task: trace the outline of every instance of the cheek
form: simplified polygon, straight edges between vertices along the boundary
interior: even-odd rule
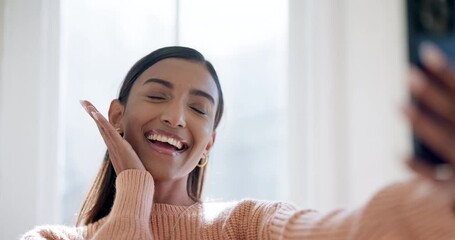
[[[198,135],[198,149],[200,149],[201,153],[202,154],[205,149],[207,145],[210,141],[212,136],[213,131],[211,126],[202,126],[199,128]]]
[[[134,130],[134,128],[140,126],[141,118],[141,116],[137,114],[126,114],[123,120],[125,121],[123,121],[125,125],[125,129],[127,132],[131,130]]]
[[[148,121],[155,116],[156,116],[158,111],[160,110],[156,108],[157,107],[152,108],[146,104],[141,101],[131,101],[125,109],[123,120],[125,127],[133,128],[142,126],[144,123]]]
[[[139,111],[140,108],[133,107],[125,111],[122,121],[124,125],[125,138],[128,140],[132,135],[136,134],[141,131],[141,127],[147,122],[150,117],[151,116],[147,116],[150,115],[148,111]]]

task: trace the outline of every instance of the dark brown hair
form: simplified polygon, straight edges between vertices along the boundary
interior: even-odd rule
[[[217,74],[214,68],[210,62],[206,60],[202,54],[195,50],[187,47],[174,46],[162,48],[152,52],[144,57],[134,64],[127,74],[123,82],[120,90],[118,99],[122,104],[126,105],[132,86],[141,74],[147,69],[156,63],[164,59],[171,58],[177,58],[200,62],[205,65],[215,82],[217,87],[219,99],[214,124],[214,130],[218,126],[223,114],[224,104],[223,95]],[[108,152],[106,151],[102,164],[94,182],[91,187],[78,216],[77,225],[87,224],[95,222],[109,214],[113,204],[115,196],[115,181],[117,176],[110,160]],[[201,201],[201,197],[206,167],[202,168],[196,167],[189,174],[187,181],[187,192],[189,197],[193,200],[199,202]]]

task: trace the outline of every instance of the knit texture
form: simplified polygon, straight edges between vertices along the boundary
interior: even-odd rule
[[[455,239],[455,219],[452,207],[452,199],[446,186],[418,178],[389,186],[378,193],[363,207],[352,211],[338,210],[323,214],[310,210],[296,210],[291,204],[251,200],[245,200],[234,203],[206,203],[189,206],[177,206],[153,203],[153,195],[154,189],[152,176],[147,171],[127,170],[119,174],[116,181],[117,194],[111,213],[107,216],[95,223],[80,227],[50,226],[37,227],[24,235],[22,239],[96,239],[100,240],[117,239],[267,239],[348,240],[376,239],[381,240],[400,240],[404,239],[421,240],[425,239],[438,240]]]

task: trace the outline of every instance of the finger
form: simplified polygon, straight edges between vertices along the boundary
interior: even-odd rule
[[[136,169],[145,170],[145,168],[134,150],[128,142],[119,134],[117,132],[111,124],[90,102],[86,101],[81,101],[82,105],[95,121],[105,143],[108,149],[111,161],[115,170],[117,174],[126,169]]]
[[[80,102],[82,105],[88,113],[93,117],[97,125],[101,127],[100,131],[102,130],[105,135],[115,140],[119,140],[117,136],[120,136],[116,131],[114,128],[106,118],[97,110],[95,106],[88,101],[85,100]]]
[[[419,160],[415,158],[409,157],[406,161],[406,165],[415,172],[424,177],[430,179],[434,179],[434,169],[433,167],[428,165],[428,164],[423,163],[423,160]]]
[[[93,104],[86,100],[81,100],[80,103],[87,113],[93,118],[95,119],[93,120],[98,120],[96,119],[95,118],[94,113],[98,111]]]
[[[446,91],[444,91],[438,86],[428,81],[424,74],[416,68],[411,68],[410,77],[410,87],[412,95],[420,102],[424,103],[427,107],[431,109],[440,116],[444,119],[448,120],[450,123],[455,124],[455,109],[454,105],[455,101],[454,97],[449,95]]]
[[[124,140],[122,137],[102,114],[98,112],[95,112],[94,114],[98,120],[97,119],[97,123],[102,127],[103,132],[110,141],[111,144],[114,149],[118,149],[119,146],[124,144]]]
[[[447,128],[444,128],[442,123],[437,123],[430,117],[417,108],[411,105],[404,109],[407,117],[411,123],[413,127],[413,132],[426,143],[429,147],[435,151],[454,166],[455,166],[455,141],[453,136],[453,132],[447,131]]]
[[[106,144],[110,153],[112,152],[111,161],[117,173],[121,172],[123,168],[124,169],[138,169],[145,170],[144,166],[138,158],[136,153],[129,143],[119,134],[117,132],[107,119],[99,112],[95,112],[95,116],[97,117],[97,121],[102,128],[103,133],[105,137],[108,141]]]
[[[95,121],[95,122],[104,141],[111,155],[111,156],[115,155],[115,150],[117,149],[118,143],[117,145],[118,140],[111,133],[112,131],[116,132],[114,128],[112,126],[102,114],[97,110],[95,106],[88,101],[84,100],[80,102],[82,106],[83,106],[87,113],[89,113]],[[114,134],[119,136],[119,134]]]
[[[123,141],[119,134],[112,135],[111,132],[115,130],[100,112],[93,112],[93,116],[102,137],[107,147],[109,153],[110,159],[117,174],[126,167],[122,165],[123,163],[119,160],[122,159],[120,152],[123,146],[120,145],[119,141]],[[115,135],[117,135],[120,139],[116,138]]]
[[[455,73],[451,68],[449,60],[445,57],[443,53],[433,45],[428,43],[426,43],[421,45],[420,52],[422,61],[429,71],[436,76],[442,81],[444,85],[448,87],[450,94],[455,94]]]
[[[92,114],[95,120],[95,122],[104,141],[109,151],[112,152],[112,150],[116,149],[114,144],[115,140],[111,138],[111,137],[107,130],[105,125],[102,121],[102,120],[104,117],[98,112],[91,112],[94,114]]]
[[[426,178],[429,179],[441,182],[444,182],[449,181],[454,178],[454,173],[453,169],[450,165],[446,164],[436,165],[438,166],[432,166],[428,164],[424,163],[425,162],[421,159],[415,158],[408,158],[406,162],[406,163],[413,171]]]
[[[111,162],[116,173],[119,173],[121,168],[122,167],[117,164],[119,164],[117,160],[116,162],[116,159],[119,159],[118,147],[116,147],[115,142],[107,133],[105,128],[99,123],[97,123],[97,126],[104,141],[106,145],[108,153],[109,153],[109,158]]]

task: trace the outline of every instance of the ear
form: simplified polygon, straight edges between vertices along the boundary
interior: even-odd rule
[[[212,136],[211,136],[210,140],[207,145],[205,151],[208,153],[214,144],[215,142],[216,136],[216,132],[214,132],[216,131],[212,132]]]
[[[109,121],[113,127],[119,127],[123,129],[122,118],[123,120],[124,109],[124,105],[117,99],[115,99],[111,102],[108,114],[109,116]]]

